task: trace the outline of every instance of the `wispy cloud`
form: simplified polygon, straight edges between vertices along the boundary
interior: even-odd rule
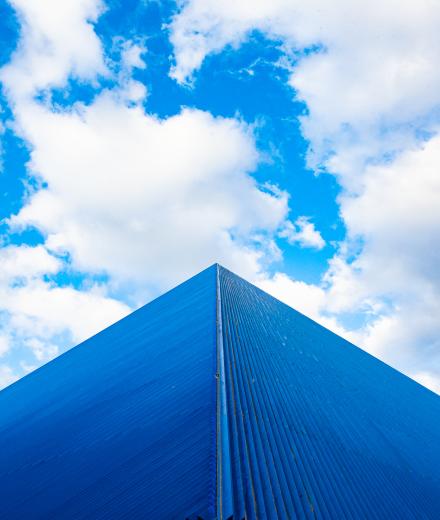
[[[291,245],[298,244],[302,247],[315,249],[319,250],[325,248],[325,242],[320,233],[315,227],[315,225],[311,222],[309,217],[302,216],[297,218],[295,222],[286,221],[285,226],[279,233],[280,238],[286,238]]]

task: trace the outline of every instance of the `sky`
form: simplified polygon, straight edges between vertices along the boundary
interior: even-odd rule
[[[440,393],[440,53],[440,5],[437,0],[372,0],[366,3],[343,0],[181,0],[0,0],[0,387],[4,387],[211,264],[220,263],[434,391]]]

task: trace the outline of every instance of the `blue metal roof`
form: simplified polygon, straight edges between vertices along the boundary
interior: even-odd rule
[[[216,400],[216,270],[212,267],[4,390],[0,394],[0,518],[9,520],[50,519],[137,519],[186,518],[194,513],[208,519],[214,517],[216,504],[215,412]]]
[[[221,267],[220,277],[223,335],[233,490],[233,518],[262,518],[403,519],[440,518],[440,397]]]
[[[440,397],[219,266],[212,267],[21,380],[0,392],[0,519],[110,519],[234,518],[263,519],[292,518],[373,519],[440,518]]]

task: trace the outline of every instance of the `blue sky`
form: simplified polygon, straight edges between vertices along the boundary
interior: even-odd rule
[[[59,4],[38,0],[13,0],[1,4],[0,30],[1,138],[0,379],[4,386],[216,260],[437,392],[440,378],[438,245],[440,213],[439,144],[440,73],[436,69],[440,51],[440,9],[434,1],[380,3],[357,7],[343,0],[337,2],[285,0],[248,2],[187,0],[183,2],[70,0]]]

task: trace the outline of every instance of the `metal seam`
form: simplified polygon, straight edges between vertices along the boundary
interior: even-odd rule
[[[217,516],[219,520],[225,520],[233,516],[233,512],[231,460],[226,390],[226,380],[222,326],[221,295],[219,276],[219,271],[220,267],[217,263],[216,282],[216,313],[217,335],[217,361],[218,365],[217,370]]]

